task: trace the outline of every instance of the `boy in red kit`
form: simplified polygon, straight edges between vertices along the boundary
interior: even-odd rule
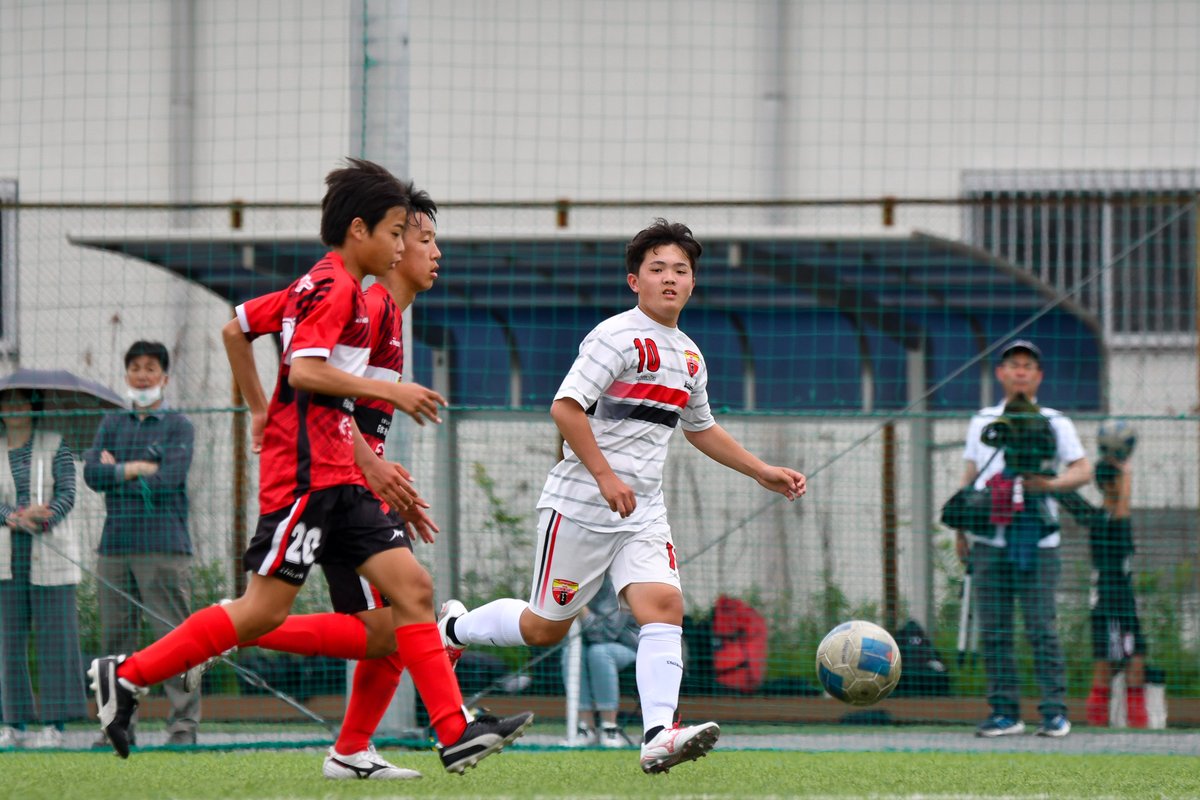
[[[365,275],[382,276],[403,252],[409,189],[381,166],[352,158],[348,167],[330,172],[322,205],[321,238],[333,250],[288,288],[281,329],[283,349],[279,377],[263,432],[259,527],[243,559],[251,574],[246,593],[235,601],[197,611],[172,632],[133,656],[108,656],[94,660],[90,672],[102,728],[120,757],[129,754],[128,725],[143,688],[185,671],[239,644],[264,636],[282,624],[313,563],[348,565],[388,597],[406,599],[391,610],[404,661],[418,687],[454,685],[454,692],[421,691],[427,703],[437,699],[430,718],[442,744],[439,750],[445,769],[458,773],[517,738],[533,718],[527,713],[501,720],[485,716],[472,720],[462,705],[433,620],[431,597],[422,605],[408,582],[396,528],[367,487],[355,455],[370,451],[353,421],[354,398],[372,398],[404,407],[410,396],[395,383],[364,377],[370,352],[370,327],[360,282]],[[395,474],[384,493],[405,509],[421,501],[401,474]],[[360,623],[358,638],[366,646]]]
[[[405,662],[398,651],[389,602],[346,564],[323,563],[335,613],[290,616],[278,629],[256,640],[239,644],[308,655],[323,655],[358,659],[353,686],[340,736],[324,761],[323,774],[330,779],[400,779],[418,777],[419,773],[390,764],[371,749],[370,740],[395,691]],[[371,330],[371,345],[367,373],[371,378],[397,382],[403,371],[401,315],[418,293],[432,288],[441,254],[436,245],[436,205],[425,191],[410,191],[410,207],[403,256],[364,293]],[[230,360],[253,417],[252,434],[257,449],[267,406],[250,343],[254,336],[281,331],[284,291],[244,304],[223,331]],[[370,400],[356,403],[354,417],[370,452],[359,461],[373,487],[386,478],[389,465],[381,460],[395,407],[419,421],[438,421],[437,409],[446,402],[438,393],[412,383],[404,385],[408,401],[396,406],[384,401]],[[384,508],[395,524],[397,546],[411,550],[410,532],[415,531],[425,542],[432,542],[438,529],[417,500],[402,513]],[[432,583],[425,569],[407,551],[403,560],[410,601],[415,597],[432,612]],[[359,648],[365,636],[367,655],[348,655],[341,643],[351,637]]]

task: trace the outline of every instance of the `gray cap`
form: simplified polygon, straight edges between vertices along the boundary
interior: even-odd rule
[[[1022,339],[1017,339],[1010,342],[1004,347],[1000,353],[1000,360],[1003,361],[1016,351],[1025,351],[1032,355],[1040,364],[1042,355],[1040,350],[1037,345],[1028,340]]]

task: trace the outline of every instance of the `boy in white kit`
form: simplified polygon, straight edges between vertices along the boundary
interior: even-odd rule
[[[500,599],[469,612],[457,599],[445,602],[438,621],[452,662],[469,644],[550,646],[560,641],[610,573],[618,595],[641,626],[635,670],[645,729],[640,761],[644,773],[659,773],[709,753],[720,732],[714,721],[683,728],[674,723],[682,671],[682,597],[675,550],[663,500],[662,470],[672,429],[681,424],[688,442],[715,461],[755,479],[761,486],[793,500],[805,494],[805,476],[789,468],[768,465],[750,453],[714,421],[708,404],[706,365],[697,345],[676,326],[695,285],[695,266],[703,249],[686,226],[661,219],[635,236],[626,249],[627,281],[639,305],[599,324],[581,343],[578,356],[557,393],[550,412],[565,441],[563,459],[551,470],[538,504],[540,519],[530,600]]]

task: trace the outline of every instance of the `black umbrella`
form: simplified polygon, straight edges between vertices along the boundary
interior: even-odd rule
[[[80,377],[66,370],[49,370],[19,369],[13,373],[0,379],[0,392],[19,389],[31,391],[42,406],[42,415],[39,424],[46,428],[62,432],[67,444],[77,456],[90,447],[105,411],[127,406],[122,397],[100,383]]]

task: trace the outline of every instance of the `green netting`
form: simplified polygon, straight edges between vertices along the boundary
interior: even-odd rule
[[[624,282],[623,243],[657,215],[688,222],[704,245],[696,294],[680,322],[709,361],[711,402],[723,426],[767,462],[793,465],[810,476],[809,496],[791,506],[674,439],[668,461],[665,493],[684,575],[689,663],[682,707],[685,718],[788,725],[836,721],[856,711],[821,695],[812,661],[817,643],[836,622],[863,616],[899,632],[911,619],[925,631],[945,670],[913,655],[896,696],[851,721],[977,724],[988,712],[981,645],[959,636],[964,571],[938,510],[961,484],[963,441],[972,412],[1001,398],[992,373],[1003,344],[1016,336],[1039,343],[1047,376],[1037,400],[1071,416],[1093,461],[1101,422],[1119,416],[1137,428],[1131,518],[1137,548],[1131,562],[1150,678],[1165,690],[1168,726],[1200,725],[1196,303],[1197,227],[1196,10],[1185,4],[923,3],[348,3],[145,3],[0,3],[0,342],[7,368],[63,369],[123,393],[123,352],[137,338],[164,341],[173,357],[168,399],[196,428],[187,492],[194,609],[239,592],[238,551],[254,527],[258,475],[219,334],[235,303],[284,286],[319,258],[321,177],[347,153],[373,158],[414,179],[438,200],[443,273],[410,314],[408,377],[445,392],[453,406],[437,429],[398,424],[388,454],[412,466],[444,532],[438,546],[418,548],[442,599],[457,595],[469,605],[529,591],[537,498],[560,445],[547,408],[584,334],[634,301]],[[1057,601],[1069,716],[1083,726],[1093,673],[1088,530],[1065,514]],[[459,674],[465,694],[491,707],[566,716],[559,653],[515,648]],[[740,694],[710,672],[712,609],[720,596],[743,599],[761,613],[768,636],[761,683]],[[245,650],[229,657],[333,726],[340,721],[346,666]],[[222,664],[205,677],[201,743],[210,721],[307,720],[315,737],[326,728]],[[84,661],[101,653],[95,553],[106,513],[80,472],[70,521],[79,545],[78,627]],[[1017,650],[1024,717],[1037,721],[1039,688],[1017,615]],[[86,429],[87,414],[47,406],[44,428]],[[423,722],[410,703],[386,722],[388,736]],[[267,340],[255,345],[264,383],[273,385],[275,349]],[[622,722],[636,730],[634,682],[624,674]],[[320,582],[301,593],[300,611],[328,607]],[[28,651],[36,687],[52,654]],[[5,723],[61,721],[3,710]]]

